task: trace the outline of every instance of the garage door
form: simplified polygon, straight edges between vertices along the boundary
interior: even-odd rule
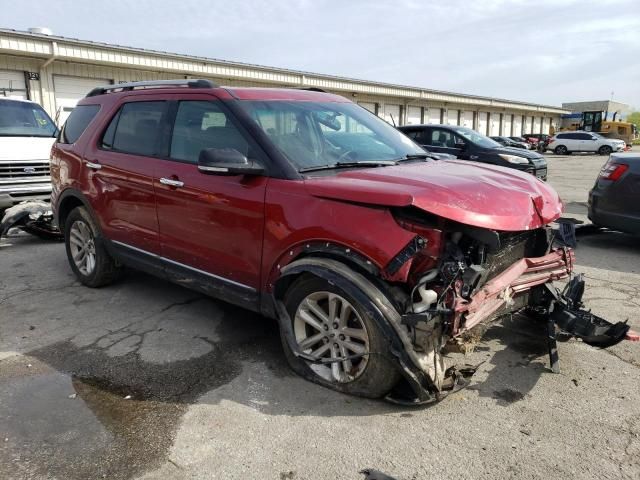
[[[537,133],[535,134],[541,133],[542,128],[541,121],[541,117],[536,117],[535,116],[534,121],[533,133]]]
[[[477,129],[479,133],[486,134],[487,132],[487,128],[488,122],[487,118],[488,116],[488,112],[479,112],[478,115],[478,124]]]
[[[464,111],[461,117],[462,122],[462,126],[469,128],[473,128],[473,112],[471,111]]]
[[[549,134],[550,128],[550,123],[551,119],[549,118],[543,118],[542,128],[542,132],[541,133],[545,134]]]
[[[376,114],[375,113],[376,109],[376,105],[375,103],[365,102],[358,102],[358,104],[372,113]]]
[[[503,117],[503,125],[501,135],[506,136],[511,136],[512,115],[506,113]]]
[[[400,115],[401,109],[400,105],[392,104],[385,104],[384,106],[382,118],[389,123],[397,126],[401,125],[400,119]]]
[[[489,134],[490,136],[499,135],[500,133],[500,114],[498,113],[491,113],[490,118],[490,125]]]
[[[27,99],[27,91],[24,72],[16,71],[0,70],[0,96],[5,96],[11,98]]]
[[[458,120],[459,110],[453,109],[449,109],[447,112],[447,122],[445,122],[449,125],[458,125]]]
[[[440,124],[441,120],[441,112],[440,108],[429,108],[428,111],[428,119],[427,123],[432,124]]]
[[[421,116],[422,112],[420,107],[412,106],[408,106],[407,111],[407,125],[416,125],[422,123]]]
[[[523,132],[522,129],[522,116],[520,115],[516,115],[514,116],[513,125],[513,135],[516,136],[521,136]]]
[[[111,83],[111,81],[106,79],[100,79],[60,76],[54,75],[54,89],[56,105],[56,121],[59,126],[63,125],[69,115],[80,99],[86,96],[89,91],[96,87]]]

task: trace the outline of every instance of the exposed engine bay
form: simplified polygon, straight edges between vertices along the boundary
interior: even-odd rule
[[[629,331],[629,325],[621,322],[613,324],[583,309],[582,298],[585,283],[582,275],[573,276],[574,253],[570,248],[554,245],[554,231],[549,227],[521,232],[499,232],[467,227],[463,230],[444,234],[443,254],[436,265],[417,278],[407,299],[402,324],[408,329],[413,349],[423,370],[429,375],[436,399],[464,386],[466,377],[473,373],[473,368],[467,367],[460,369],[446,364],[446,359],[442,352],[445,347],[462,343],[461,336],[478,324],[518,311],[526,311],[532,317],[547,322],[550,362],[553,371],[560,371],[555,341],[557,329],[595,346],[604,347],[613,345],[625,339],[637,340],[637,335]],[[552,285],[555,280],[571,279],[562,292]]]

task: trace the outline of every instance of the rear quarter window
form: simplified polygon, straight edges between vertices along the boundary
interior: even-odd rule
[[[70,144],[75,143],[80,137],[94,118],[100,109],[100,105],[81,105],[74,108],[66,122],[59,138],[59,143]]]

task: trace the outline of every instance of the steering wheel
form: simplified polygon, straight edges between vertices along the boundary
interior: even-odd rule
[[[341,162],[345,160],[349,160],[349,158],[348,158],[350,154],[356,153],[355,151],[351,150],[347,150],[339,156],[338,161]]]

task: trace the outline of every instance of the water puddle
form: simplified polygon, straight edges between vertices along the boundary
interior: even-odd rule
[[[277,329],[268,320],[256,316],[247,322],[233,322],[225,332],[216,331],[216,342],[200,337],[210,347],[207,353],[189,358],[162,363],[142,360],[137,350],[115,356],[103,338],[87,345],[79,345],[71,340],[57,343],[21,356],[14,356],[0,361],[0,478],[113,479],[128,479],[158,466],[165,461],[182,416],[190,404],[195,403],[202,394],[229,383],[241,373],[243,362],[265,362],[277,371],[285,368],[279,348]],[[162,352],[171,359],[171,348],[168,344]]]

